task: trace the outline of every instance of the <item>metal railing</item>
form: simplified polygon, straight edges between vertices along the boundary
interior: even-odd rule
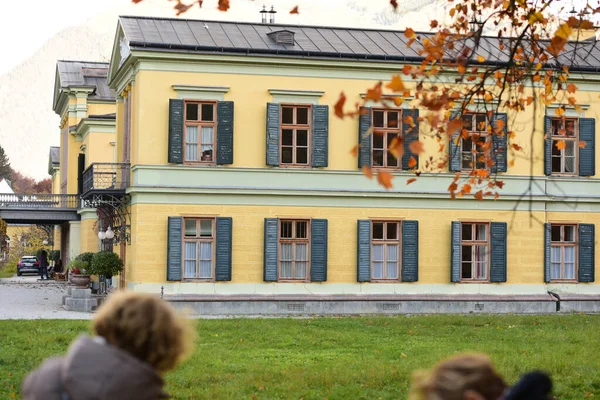
[[[0,208],[36,209],[77,209],[79,205],[79,196],[75,194],[0,194]]]
[[[92,163],[83,173],[83,194],[84,194],[93,190],[113,190],[115,191],[124,190],[129,186],[130,172],[130,163]]]

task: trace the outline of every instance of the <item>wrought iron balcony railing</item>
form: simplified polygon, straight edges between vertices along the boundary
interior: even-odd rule
[[[79,196],[75,194],[0,194],[0,208],[23,209],[77,209],[79,205]]]
[[[84,171],[83,175],[82,196],[92,191],[109,192],[124,192],[129,185],[130,173],[130,163],[93,163]]]

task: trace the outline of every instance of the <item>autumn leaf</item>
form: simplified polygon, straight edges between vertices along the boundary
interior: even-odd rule
[[[368,179],[372,179],[373,177],[373,171],[370,167],[366,166],[364,166],[361,168],[363,173]]]
[[[133,3],[136,4],[141,2],[142,1],[144,0],[132,0]]]
[[[574,93],[576,92],[578,88],[575,84],[571,83],[570,82],[567,86],[567,89],[566,89],[568,93]]]
[[[394,92],[400,92],[405,90],[405,87],[402,78],[398,75],[394,75],[393,77],[392,75],[392,80],[385,86],[390,89]]]
[[[513,142],[512,146],[515,151],[521,151],[523,148],[517,144],[514,144]]]
[[[480,190],[479,191],[475,193],[474,198],[480,201],[484,200],[483,199],[483,192],[484,191]]]
[[[555,145],[558,150],[564,150],[566,148],[566,144],[564,140],[560,140],[556,142]]]
[[[344,92],[341,92],[339,98],[334,107],[334,112],[337,117],[341,119],[345,118],[344,117],[344,113],[343,111],[344,105],[346,101],[346,97]]]
[[[495,192],[494,196],[494,200],[498,200],[499,197],[499,193],[497,192]]]
[[[389,189],[393,187],[391,181],[393,178],[392,174],[386,171],[380,170],[379,170],[377,174],[377,179],[378,183],[385,187],[387,189]]]
[[[358,153],[360,145],[357,145],[352,148],[351,152],[350,152],[353,157],[357,157],[358,155]]]
[[[586,147],[587,143],[586,142],[581,140],[581,142],[580,140],[578,145],[580,149],[581,147],[582,149]]]
[[[410,142],[409,148],[412,153],[416,155],[420,155],[424,150],[422,142],[418,141],[420,140],[416,140],[411,143]]]
[[[402,97],[394,97],[394,105],[398,107],[401,105],[402,105],[403,101],[404,101]]]
[[[398,159],[402,157],[404,153],[403,137],[401,136],[397,136],[392,139],[392,140],[389,146],[389,150],[396,159]]]
[[[470,184],[466,183],[466,185],[465,183],[461,189],[461,191],[465,194],[470,194],[472,188]]]
[[[194,5],[193,4],[189,4],[189,5],[184,4],[179,0],[178,1],[174,8],[177,11],[176,14],[178,16],[184,13],[190,8]]]
[[[450,121],[448,125],[448,134],[452,136],[458,131],[461,130],[463,125],[461,120],[459,119],[454,119]]]
[[[413,168],[416,167],[417,163],[416,159],[412,156],[411,156],[409,160],[408,165],[409,168]]]
[[[477,59],[479,63],[483,63],[486,59],[482,56],[480,55],[476,57],[478,58]]]
[[[218,3],[218,9],[221,11],[228,11],[228,10],[230,7],[230,1],[228,0],[219,0]]]
[[[406,37],[406,38],[411,39],[415,37],[415,33],[413,29],[411,28],[407,28],[404,33]]]
[[[299,8],[300,7],[296,6],[290,11],[290,14],[299,14]]]
[[[464,75],[467,71],[467,70],[466,66],[462,65],[459,65],[458,68],[458,73],[462,75]]]
[[[563,24],[561,24],[555,33],[555,37],[558,37],[567,41],[572,33],[572,29],[567,22]]]
[[[407,116],[403,118],[403,123],[408,125],[412,128],[415,127],[415,122],[413,117],[411,116]]]
[[[543,14],[539,11],[536,12],[532,12],[529,16],[528,21],[530,25],[532,25],[536,22],[542,22],[542,24],[545,20]]]
[[[390,0],[390,2],[391,6],[395,9],[397,9],[398,5],[397,0]]]
[[[382,82],[378,82],[373,88],[368,89],[366,94],[365,97],[365,101],[369,101],[370,100],[374,102],[378,102],[381,100],[382,94]]]

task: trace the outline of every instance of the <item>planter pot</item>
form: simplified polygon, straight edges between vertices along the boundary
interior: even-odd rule
[[[91,280],[91,279],[90,275],[78,274],[70,274],[69,277],[70,282],[74,284],[78,287],[84,288],[88,287]]]

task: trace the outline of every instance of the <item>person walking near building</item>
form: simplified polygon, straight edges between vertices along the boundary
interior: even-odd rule
[[[163,374],[173,369],[190,354],[193,347],[194,332],[190,321],[182,317],[166,302],[156,296],[132,292],[121,292],[109,296],[94,318],[92,325],[96,337],[81,336],[73,342],[66,356],[50,358],[25,378],[22,389],[22,399],[27,400],[83,400],[87,399],[104,400],[155,400],[169,397],[163,390],[164,383]]]
[[[48,272],[48,259],[46,250],[42,250],[40,254],[39,261],[39,271],[41,280],[43,280],[45,275],[47,281],[49,279]]]

